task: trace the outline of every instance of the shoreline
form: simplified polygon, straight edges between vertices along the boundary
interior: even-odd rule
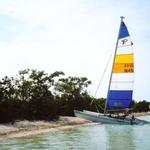
[[[19,121],[14,123],[13,125],[9,124],[0,124],[0,140],[3,139],[12,138],[16,138],[29,136],[51,132],[73,128],[77,126],[86,125],[92,124],[92,122],[88,120],[83,119],[76,117],[61,116],[58,120],[54,121],[26,121],[28,120],[23,121]]]
[[[0,124],[0,140],[3,139],[12,138],[16,138],[30,136],[34,135],[47,133],[50,132],[54,132],[56,131],[70,129],[79,126],[95,124],[96,123],[91,122],[91,121],[76,117],[64,116],[60,116],[58,120],[54,121],[26,121],[28,120],[22,121],[16,121],[13,125],[9,123],[10,124]],[[150,115],[150,110],[149,112],[133,113],[135,117],[146,116]]]
[[[133,112],[134,116],[137,117],[146,116],[150,115],[150,111],[146,112]]]

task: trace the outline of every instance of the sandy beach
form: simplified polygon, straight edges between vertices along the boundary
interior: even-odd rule
[[[37,134],[41,134],[49,132],[55,132],[55,131],[67,129],[72,128],[78,126],[80,126],[92,124],[92,122],[87,120],[76,117],[62,116],[57,120],[55,121],[26,121],[28,120],[22,121],[16,121],[13,125],[11,124],[0,124],[0,139],[9,138],[15,138],[20,137],[29,136]],[[135,117],[145,116],[150,115],[150,112],[144,112],[140,113],[134,113]]]
[[[133,113],[135,117],[146,116],[150,115],[150,111],[146,112],[139,112]]]
[[[18,121],[13,124],[0,124],[0,139],[9,138],[29,136],[32,135],[45,133],[49,132],[53,132],[58,130],[62,130],[75,127],[76,126],[91,124],[92,122],[87,120],[76,117],[70,117],[64,116],[66,117],[59,117],[59,119],[55,121],[26,121],[28,120],[22,121]]]

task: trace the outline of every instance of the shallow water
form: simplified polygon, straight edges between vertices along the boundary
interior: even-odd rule
[[[46,134],[27,137],[18,138],[1,140],[0,143],[0,150],[38,150],[71,150],[122,150],[126,149],[127,150],[150,150],[150,125],[143,125],[139,126],[135,125],[134,126],[128,125],[103,125],[97,124],[95,125],[85,126],[81,127],[77,127],[70,129],[52,132]],[[148,117],[142,117],[142,119],[149,120],[150,122],[150,116],[146,116]]]

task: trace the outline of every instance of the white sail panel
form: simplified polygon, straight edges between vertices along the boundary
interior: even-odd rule
[[[117,54],[132,54],[133,53],[133,49],[130,45],[127,49],[127,47],[118,48],[117,51],[118,49]]]
[[[113,81],[115,82],[111,82],[110,90],[114,90],[112,91],[117,90],[133,90],[133,81],[127,81],[129,82],[121,81],[123,82]]]
[[[133,81],[134,77],[134,74],[132,73],[113,73],[112,76],[112,82],[116,81],[120,82],[121,81],[125,81],[125,82],[129,81]]]
[[[127,47],[133,45],[133,44],[131,40],[130,36],[129,36],[127,37],[126,37],[119,39],[118,44],[117,48],[118,47],[119,48],[123,47]]]
[[[128,54],[133,53],[133,47],[132,46],[133,44],[129,36],[127,37],[121,39],[120,38],[118,42],[117,53],[115,54]]]

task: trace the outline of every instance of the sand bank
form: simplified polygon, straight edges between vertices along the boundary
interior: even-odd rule
[[[146,116],[150,115],[150,111],[146,112],[138,112],[134,113],[134,115],[135,117]]]
[[[19,137],[30,136],[32,135],[45,133],[50,132],[54,132],[58,130],[62,130],[72,128],[76,126],[78,126],[92,124],[92,122],[87,120],[76,117],[72,117],[62,116],[64,117],[60,116],[58,120],[54,121],[26,121],[28,120],[22,121],[18,121],[13,124],[0,124],[0,139],[9,138]],[[135,117],[145,116],[150,115],[150,112],[143,112],[139,113],[134,113]]]
[[[51,131],[51,132],[59,130],[71,128],[77,126],[87,124],[85,125],[92,123],[92,122],[87,120],[76,117],[59,117],[59,119],[55,121],[26,121],[18,121],[13,124],[14,125],[8,124],[0,124],[0,139],[8,138],[21,137],[33,135],[38,134],[46,133]]]

